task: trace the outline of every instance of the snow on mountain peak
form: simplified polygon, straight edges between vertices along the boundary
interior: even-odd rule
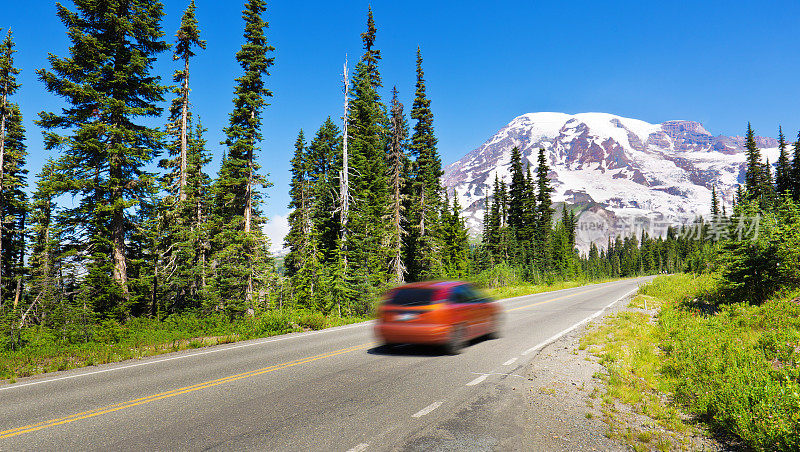
[[[744,174],[744,154],[743,141],[740,137],[712,136],[699,122],[676,120],[656,124],[606,113],[578,113],[538,112],[519,115],[483,144],[446,168],[443,183],[451,191],[455,191],[464,209],[468,224],[475,233],[480,233],[485,196],[490,195],[495,175],[508,184],[511,149],[518,146],[524,161],[535,167],[539,148],[545,148],[551,169],[550,176],[554,188],[553,201],[597,205],[618,216],[631,215],[657,217],[676,222],[691,220],[695,215],[708,215],[711,187],[715,186],[725,204],[730,204],[737,184],[742,182]],[[771,162],[776,162],[777,142],[771,138],[758,137],[757,142]]]

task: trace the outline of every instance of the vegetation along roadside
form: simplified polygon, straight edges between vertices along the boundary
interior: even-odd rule
[[[720,292],[725,285],[723,278],[710,274],[696,276],[682,274],[657,277],[652,283],[645,285],[627,310],[610,317],[582,338],[581,348],[588,348],[605,368],[598,376],[607,383],[601,404],[604,419],[609,425],[608,435],[624,440],[637,450],[652,449],[692,448],[691,438],[700,432],[757,450],[797,450],[800,445],[800,308],[796,301],[798,290],[780,291],[761,304],[739,303],[719,303]],[[636,417],[648,419],[644,422],[631,421]]]

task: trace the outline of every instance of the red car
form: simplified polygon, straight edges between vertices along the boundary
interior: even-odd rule
[[[421,282],[404,285],[388,291],[378,309],[375,334],[386,345],[406,343],[421,344],[431,344],[443,346],[448,353],[457,353],[467,341],[481,336],[498,337],[502,310],[498,303],[481,295],[469,283],[450,281],[445,282]]]

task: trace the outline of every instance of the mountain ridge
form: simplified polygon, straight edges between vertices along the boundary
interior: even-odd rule
[[[712,186],[716,188],[724,204],[730,205],[737,185],[743,181],[745,168],[744,137],[713,135],[699,122],[688,120],[671,120],[656,124],[606,113],[578,113],[539,112],[520,115],[499,130],[480,146],[444,168],[443,184],[450,193],[455,192],[464,208],[465,218],[473,234],[480,234],[483,215],[483,200],[491,191],[495,175],[508,184],[510,180],[509,168],[511,149],[516,146],[520,148],[524,164],[529,163],[534,167],[539,147],[545,148],[550,170],[554,201],[595,206],[605,210],[610,218],[627,217],[633,221],[638,218],[658,219],[662,222],[685,223],[700,215],[706,216],[710,208]],[[777,139],[757,136],[756,141],[766,158],[775,163],[777,154]],[[611,224],[604,239],[619,233],[618,228]],[[588,243],[578,243],[581,249],[588,247]]]

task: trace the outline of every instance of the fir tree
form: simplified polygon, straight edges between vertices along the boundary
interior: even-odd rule
[[[362,310],[366,309],[368,297],[388,280],[390,253],[387,246],[390,226],[387,221],[390,193],[387,175],[385,124],[385,112],[380,102],[375,83],[379,78],[375,57],[378,51],[374,49],[375,31],[373,24],[362,37],[365,53],[356,67],[351,89],[353,96],[349,109],[348,125],[350,160],[352,175],[350,182],[353,203],[349,212],[348,225],[349,231],[345,245],[348,271],[361,287],[355,293],[363,296],[354,307]]]
[[[375,92],[376,100],[380,104],[380,98],[377,90],[383,86],[378,68],[378,64],[381,59],[380,50],[374,48],[377,30],[374,20],[371,6],[368,7],[367,30],[361,36],[365,52],[361,60],[364,64],[370,85]]]
[[[747,168],[745,178],[745,192],[748,200],[756,200],[761,203],[763,196],[763,176],[764,172],[761,160],[761,153],[756,144],[753,130],[748,122],[745,142],[747,157],[746,156]]]
[[[454,192],[452,210],[450,210],[449,202],[445,199],[441,216],[442,232],[444,270],[446,276],[455,279],[466,277],[469,269],[469,255],[468,232],[461,217],[461,211],[457,196]]]
[[[339,221],[339,215],[337,204],[339,174],[342,169],[341,146],[341,136],[338,128],[329,116],[319,129],[307,149],[309,165],[308,177],[313,202],[311,212],[313,227],[316,232],[317,248],[321,254],[320,260],[327,266],[332,266],[338,255]]]
[[[7,254],[4,250],[6,213],[6,199],[7,185],[14,186],[6,182],[6,166],[7,154],[6,146],[7,136],[11,135],[9,130],[11,125],[9,124],[14,108],[9,99],[17,90],[20,86],[16,81],[16,77],[19,73],[19,69],[14,66],[13,55],[16,51],[11,32],[9,30],[6,37],[0,45],[0,261],[8,262]],[[0,304],[2,304],[4,295],[3,284],[4,269],[0,265]]]
[[[57,328],[62,325],[55,325],[53,320],[64,320],[66,312],[58,312],[59,306],[64,307],[59,301],[59,280],[58,276],[60,262],[59,229],[55,222],[56,206],[53,187],[54,177],[54,161],[48,159],[39,175],[35,190],[32,197],[31,210],[31,221],[32,243],[30,260],[31,278],[29,289],[34,297],[33,303],[40,303],[43,311],[48,312],[49,326]]]
[[[233,102],[234,108],[229,119],[229,126],[225,128],[227,152],[215,184],[215,220],[217,232],[214,238],[216,273],[215,283],[218,306],[232,313],[254,309],[255,303],[253,297],[256,286],[264,282],[270,259],[261,226],[265,219],[260,216],[261,193],[258,188],[271,186],[258,172],[260,168],[255,160],[261,138],[262,111],[267,105],[266,98],[272,97],[272,93],[266,86],[265,79],[275,59],[270,56],[275,48],[268,44],[265,32],[269,24],[262,18],[267,6],[263,0],[247,0],[242,16],[245,22],[244,35],[245,42],[235,58],[245,73],[237,79]]]
[[[779,196],[782,196],[787,193],[791,193],[791,167],[787,151],[787,144],[781,127],[779,127],[779,146],[780,154],[777,162],[776,175],[776,189]]]
[[[524,212],[524,198],[526,190],[526,183],[521,161],[521,157],[519,149],[516,145],[512,150],[510,163],[511,181],[509,187],[509,191],[508,218],[509,226],[520,239],[523,229],[525,223]]]
[[[716,190],[715,186],[712,186],[711,212],[713,221],[716,221],[720,214],[719,201]]]
[[[134,0],[127,2],[97,2],[77,0],[74,12],[57,3],[58,16],[68,29],[68,35],[71,41],[70,56],[62,58],[52,55],[48,57],[53,71],[39,70],[38,74],[48,90],[64,98],[67,104],[60,114],[41,112],[38,123],[46,130],[45,145],[47,149],[64,149],[57,166],[60,174],[59,192],[72,194],[80,199],[80,205],[69,213],[79,243],[86,251],[91,250],[91,264],[83,281],[83,297],[101,311],[121,317],[128,316],[129,293],[126,255],[126,242],[132,224],[125,214],[152,190],[152,178],[142,168],[153,159],[160,146],[160,131],[146,125],[144,118],[158,116],[165,87],[160,84],[160,78],[150,73],[156,56],[167,49],[160,23],[163,13],[160,1]],[[66,134],[60,135],[53,129],[64,129]]]
[[[538,156],[538,165],[536,170],[537,190],[537,226],[535,238],[536,242],[536,264],[539,269],[543,271],[548,267],[549,261],[548,252],[550,248],[550,237],[552,226],[552,214],[551,199],[550,195],[552,191],[548,177],[549,169],[546,159],[545,150],[540,148]]]
[[[294,153],[291,162],[291,175],[289,195],[290,201],[288,206],[291,210],[288,218],[289,230],[284,240],[284,246],[290,250],[284,261],[286,275],[290,277],[294,275],[302,265],[307,256],[308,244],[310,237],[311,218],[310,214],[311,206],[310,193],[308,180],[309,168],[309,162],[306,152],[306,144],[304,134],[301,128],[294,146]]]
[[[431,101],[427,98],[421,51],[418,46],[416,61],[416,92],[410,116],[415,122],[409,148],[415,160],[413,183],[414,208],[411,214],[415,227],[413,240],[417,242],[416,250],[417,260],[414,270],[410,272],[413,279],[436,276],[437,240],[432,233],[435,229],[440,211],[439,198],[441,191],[440,178],[442,174],[441,161],[436,148],[438,141],[434,134],[433,121],[433,114],[430,108]]]
[[[289,215],[289,231],[285,239],[285,245],[290,251],[285,260],[286,275],[291,277],[293,292],[296,302],[312,308],[317,307],[316,299],[318,295],[319,259],[316,236],[311,212],[313,208],[313,187],[309,180],[310,166],[304,134],[301,130],[295,143],[294,157],[291,162],[290,203],[288,208],[293,209]]]
[[[195,55],[193,47],[206,48],[206,42],[200,39],[200,32],[195,15],[195,2],[192,0],[184,12],[181,20],[181,24],[176,34],[176,43],[173,55],[173,60],[179,60],[183,62],[183,68],[174,72],[173,81],[180,85],[173,90],[179,96],[172,101],[170,109],[170,123],[167,129],[175,134],[175,139],[172,145],[168,147],[171,155],[177,155],[178,159],[174,167],[178,173],[178,201],[186,201],[186,195],[188,148],[188,135],[190,130],[189,75],[189,60]]]
[[[2,249],[3,256],[0,260],[0,272],[3,276],[2,282],[4,286],[2,293],[8,298],[13,299],[14,305],[18,304],[22,288],[22,279],[25,272],[24,257],[27,253],[25,245],[26,228],[25,223],[29,210],[27,195],[25,191],[28,170],[24,168],[27,154],[25,142],[25,132],[22,122],[22,117],[18,105],[13,103],[9,105],[9,114],[7,118],[3,143],[4,155],[2,174],[3,174],[0,199],[0,218],[5,232],[2,236]]]
[[[403,258],[404,240],[406,233],[405,228],[405,189],[406,183],[405,170],[408,166],[407,161],[408,159],[405,150],[408,133],[408,129],[403,110],[403,106],[398,99],[396,86],[392,91],[392,97],[390,115],[389,140],[389,176],[391,192],[391,204],[390,208],[392,225],[389,247],[392,251],[390,270],[396,283],[403,283],[407,271]]]

